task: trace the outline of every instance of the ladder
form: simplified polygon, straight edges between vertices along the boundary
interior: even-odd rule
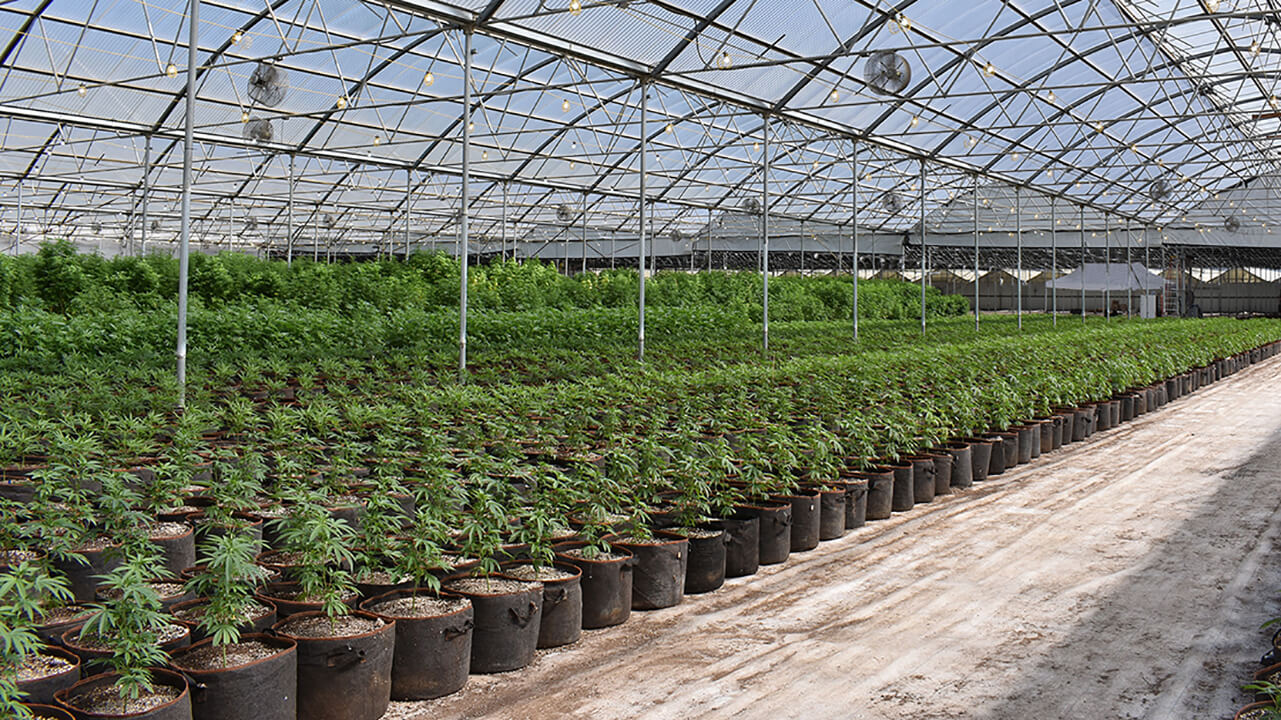
[[[1180,295],[1179,280],[1180,270],[1177,256],[1170,256],[1163,275],[1164,279],[1162,315],[1168,317],[1180,317]]]

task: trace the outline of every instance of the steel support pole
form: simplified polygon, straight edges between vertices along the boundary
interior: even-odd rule
[[[1052,269],[1051,278],[1054,284],[1051,290],[1052,314],[1052,326],[1057,326],[1057,250],[1056,242],[1057,228],[1057,204],[1055,198],[1051,197],[1050,217],[1052,261]]]
[[[288,184],[287,229],[287,265],[292,265],[294,242],[294,195],[295,173],[295,159],[291,153],[289,160],[288,173],[289,171]]]
[[[973,229],[974,251],[974,285],[973,289],[974,295],[974,311],[975,331],[979,331],[979,308],[980,300],[979,277],[980,268],[979,261],[979,201],[978,197],[979,183],[979,177],[977,172],[974,176],[973,193]]]
[[[405,200],[404,229],[404,259],[407,261],[410,255],[410,241],[412,214],[412,170],[407,168],[406,173]]]
[[[464,103],[462,123],[463,132],[461,207],[460,242],[460,281],[459,372],[461,377],[466,373],[467,359],[468,262],[469,248],[470,190],[471,116],[472,88],[471,83],[472,61],[472,28],[468,27],[464,31],[464,60],[463,97]]]
[[[1081,257],[1081,270],[1080,274],[1081,282],[1081,306],[1080,310],[1082,322],[1085,323],[1086,319],[1086,298],[1085,279],[1086,257],[1086,241],[1085,236],[1086,228],[1084,223],[1085,215],[1085,209],[1083,204],[1079,209],[1080,215],[1080,235]]]
[[[852,161],[853,178],[852,183],[851,216],[853,253],[852,272],[853,291],[852,289],[853,338],[856,343],[859,337],[859,306],[858,302],[859,280],[859,233],[857,220],[859,167],[858,162],[858,142],[853,140]]]
[[[1110,312],[1110,225],[1107,217],[1105,214],[1104,219],[1105,253],[1105,277],[1103,297],[1104,312],[1105,320],[1110,320],[1111,313]]]
[[[647,110],[648,82],[641,81],[640,87],[642,96],[641,100],[639,182],[639,241],[638,256],[639,290],[638,304],[639,310],[638,346],[638,360],[644,362],[645,346],[645,322],[646,256],[647,182],[646,164],[648,147]]]
[[[711,272],[712,254],[712,232],[713,212],[711,208],[708,208],[707,241],[706,266],[706,271]]]
[[[762,169],[761,243],[762,251],[763,323],[762,327],[763,353],[768,354],[769,350],[769,174],[770,170],[769,155],[769,143],[770,127],[768,114],[763,118]]]
[[[920,180],[921,184],[920,207],[920,226],[921,256],[919,264],[921,273],[920,283],[921,309],[920,307],[921,332],[923,336],[926,331],[926,250],[927,237],[926,216],[926,161],[920,160]]]
[[[501,225],[500,228],[500,260],[507,260],[506,248],[507,234],[507,220],[508,184],[505,180],[502,185]],[[512,258],[514,260],[514,248]]]
[[[17,256],[20,252],[20,246],[22,235],[22,222],[24,194],[22,180],[23,179],[19,178],[17,190],[17,199],[16,218],[15,235],[13,245],[13,254]]]
[[[804,247],[805,233],[806,229],[804,220],[800,220],[799,247],[799,274],[803,277],[805,268]]]
[[[587,192],[582,193],[582,206],[581,229],[582,242],[581,265],[581,272],[586,274],[587,268]]]
[[[1148,226],[1143,226],[1142,234],[1144,249],[1144,265],[1145,271],[1143,289],[1145,298],[1151,294],[1148,289],[1151,274],[1150,271],[1150,240],[1148,236]],[[1155,316],[1155,306],[1154,308],[1154,318]]]
[[[1130,278],[1134,276],[1131,261],[1131,246],[1132,240],[1129,222],[1127,220],[1125,232],[1126,256],[1127,298],[1127,304],[1126,317],[1130,319],[1132,315],[1132,291]]]
[[[143,194],[141,201],[141,208],[142,220],[140,234],[140,242],[137,253],[140,257],[145,255],[149,220],[149,206],[150,184],[149,178],[151,166],[150,162],[151,146],[151,136],[147,135],[145,140],[144,159]]]
[[[181,226],[179,258],[178,299],[178,322],[176,352],[176,370],[178,390],[177,406],[184,409],[186,402],[186,388],[187,324],[190,228],[194,120],[197,65],[197,49],[200,0],[190,0],[188,49],[187,74],[187,90],[185,100],[185,120],[183,148],[183,164],[181,210]]]
[[[1021,187],[1015,186],[1016,242],[1016,306],[1017,324],[1019,331],[1023,329],[1022,294],[1023,287],[1022,242],[1021,207]]]

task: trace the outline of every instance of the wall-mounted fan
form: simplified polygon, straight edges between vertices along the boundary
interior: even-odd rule
[[[1236,215],[1230,215],[1224,218],[1223,225],[1226,231],[1234,233],[1239,231],[1242,226],[1241,220]]]
[[[745,213],[753,215],[761,213],[761,202],[755,197],[751,197],[749,196],[742,201],[741,206],[742,209]]]
[[[286,97],[288,89],[288,79],[284,70],[271,63],[260,61],[252,72],[248,81],[247,91],[248,95],[254,102],[267,107],[275,107]]]
[[[265,144],[271,142],[274,136],[274,128],[269,120],[255,117],[248,120],[243,126],[242,135],[245,139],[258,144]]]
[[[257,228],[258,223],[256,218],[252,217],[248,217],[245,222],[245,232],[254,232]]]
[[[1171,189],[1169,182],[1163,178],[1158,178],[1150,183],[1149,188],[1149,195],[1155,200],[1160,200],[1169,194]]]
[[[334,228],[338,222],[336,218],[333,214],[327,213],[323,216],[323,222],[326,227],[330,228]]]
[[[102,223],[97,221],[96,221],[91,224],[92,232],[95,234],[100,234],[102,230]]]
[[[864,80],[872,91],[880,95],[892,96],[903,92],[909,85],[911,78],[911,67],[906,58],[896,52],[889,50],[880,50],[869,56],[864,66]]]
[[[573,219],[575,214],[573,208],[567,203],[561,203],[556,210],[556,216],[558,221],[564,223],[570,223]]]
[[[150,224],[150,230],[154,232],[161,230],[161,221],[158,219],[153,219]]]
[[[905,205],[904,201],[900,195],[894,192],[888,192],[882,199],[882,206],[890,215],[895,215],[902,211]]]

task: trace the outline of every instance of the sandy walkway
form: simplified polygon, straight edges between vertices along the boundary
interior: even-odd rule
[[[1250,368],[1143,417],[959,493],[867,527],[706,595],[690,597],[678,608],[633,615],[624,626],[586,633],[576,646],[540,654],[532,666],[516,673],[473,677],[462,692],[435,702],[395,704],[389,718],[768,718],[979,718],[992,719],[1229,718],[1244,696],[1236,687],[1252,673],[1267,641],[1259,623],[1281,610],[1281,564],[1275,551],[1281,531],[1281,361],[1280,357]]]

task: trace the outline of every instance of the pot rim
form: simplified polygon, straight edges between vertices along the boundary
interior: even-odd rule
[[[138,717],[139,713],[117,714],[95,713],[73,706],[68,700],[76,689],[90,683],[99,683],[105,679],[120,676],[115,672],[106,672],[84,678],[71,686],[58,691],[55,695],[55,701],[69,710],[73,710],[91,718],[106,718],[110,719]],[[182,701],[185,696],[189,696],[189,685],[185,677],[181,674],[165,668],[151,668],[150,672],[152,676],[153,684],[164,684],[181,688],[181,692],[176,698],[152,708],[150,712],[170,707]],[[164,679],[169,679],[167,683],[157,682]]]
[[[291,652],[297,652],[297,643],[293,638],[281,635],[273,635],[264,633],[241,634],[239,642],[244,642],[248,640],[257,641],[265,644],[288,643],[285,647],[277,648],[279,651],[269,656],[238,665],[215,669],[186,669],[174,664],[174,659],[179,656],[187,654],[205,645],[212,645],[214,638],[207,638],[191,645],[176,650],[171,654],[169,666],[177,672],[190,676],[210,675],[228,671],[252,667],[278,658]]]
[[[395,627],[395,620],[389,621],[382,617],[362,610],[354,610],[340,617],[348,617],[355,616],[367,619],[383,621],[386,625],[366,632],[349,635],[340,635],[317,637],[300,637],[289,635],[281,629],[281,626],[303,618],[314,617],[328,617],[322,610],[310,610],[292,614],[272,625],[271,630],[282,637],[286,637],[298,643],[305,641],[326,641],[352,639],[360,639],[372,637]]]

